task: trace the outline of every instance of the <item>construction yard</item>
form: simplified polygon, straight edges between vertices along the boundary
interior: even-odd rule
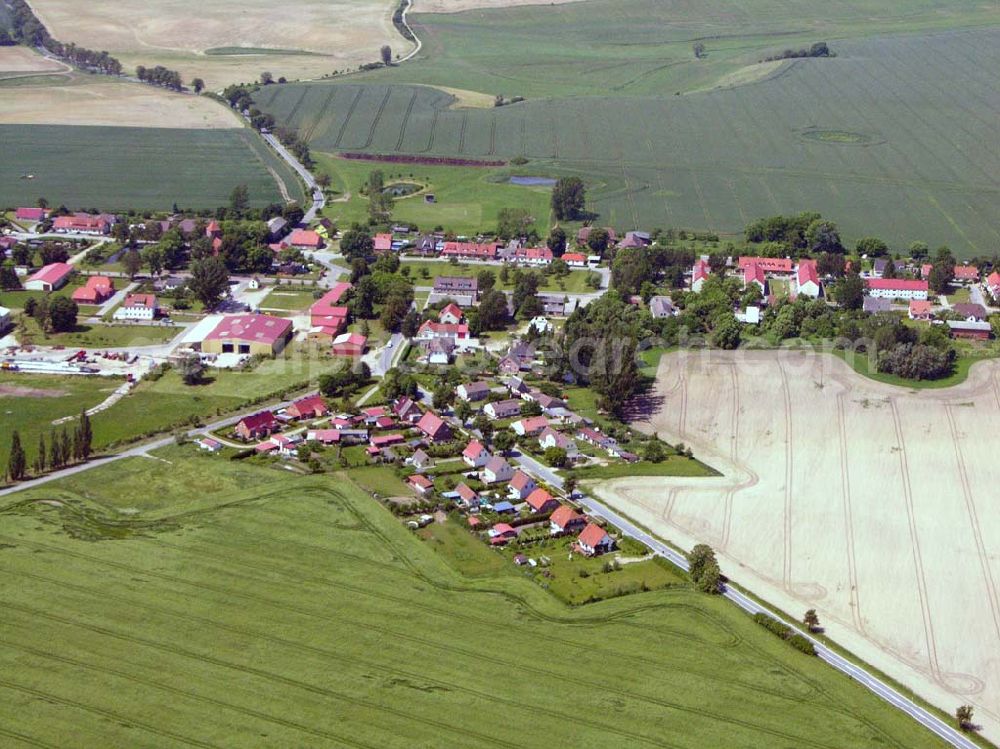
[[[972,703],[987,738],[1000,736],[1000,675],[995,654],[1000,643],[1000,521],[992,506],[1000,473],[995,460],[994,419],[1000,410],[1000,367],[992,360],[975,365],[963,385],[943,390],[911,390],[877,383],[857,375],[839,357],[799,352],[735,352],[703,351],[663,356],[654,390],[635,426],[693,448],[695,456],[723,472],[720,478],[623,478],[592,487],[597,495],[663,537],[687,548],[700,541],[715,547],[724,573],[796,618],[815,607],[828,636],[950,713],[959,704]]]

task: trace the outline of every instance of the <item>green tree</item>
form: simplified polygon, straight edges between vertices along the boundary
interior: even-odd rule
[[[456,417],[464,424],[471,416],[473,412],[472,406],[464,400],[459,399],[455,401],[453,410]]]
[[[142,259],[148,268],[151,276],[159,276],[163,269],[164,265],[164,253],[161,246],[159,244],[147,246],[142,252]]]
[[[864,237],[857,241],[855,247],[855,253],[859,255],[866,255],[869,257],[881,257],[889,254],[889,248],[887,244],[879,238],[873,237]]]
[[[393,332],[400,330],[403,321],[410,310],[410,299],[400,295],[393,295],[386,299],[383,305],[380,317],[380,322],[383,328],[388,331]]]
[[[140,271],[143,263],[140,253],[136,250],[129,250],[125,251],[122,255],[121,260],[123,268],[130,280],[133,280]]]
[[[508,322],[508,312],[507,297],[503,292],[496,290],[490,290],[481,296],[480,305],[478,309],[480,330],[484,331],[503,330]]]
[[[411,309],[402,320],[400,328],[402,334],[408,338],[416,337],[421,321],[421,317],[415,310]]]
[[[390,45],[383,45],[380,49],[380,55],[383,65],[388,66],[391,64],[392,58],[392,53]]]
[[[47,460],[45,439],[43,434],[39,434],[38,446],[34,463],[34,473],[37,475],[43,473],[47,466]]]
[[[516,442],[515,436],[509,430],[500,430],[493,435],[492,444],[495,451],[501,454],[505,454],[513,448]]]
[[[848,273],[835,283],[833,290],[833,296],[842,308],[848,310],[857,310],[863,308],[865,287],[864,282],[857,273]]]
[[[200,94],[204,90],[205,86],[203,79],[197,77],[191,80],[191,85],[193,89],[196,94]]]
[[[49,300],[47,314],[49,329],[55,332],[64,332],[73,330],[76,326],[79,309],[77,303],[68,297],[56,296]]]
[[[974,714],[974,709],[972,705],[960,705],[956,710],[955,715],[958,726],[961,730],[966,731],[970,730],[973,726],[972,722]]]
[[[565,230],[561,227],[557,226],[552,228],[546,241],[546,245],[553,253],[557,258],[565,252],[567,243],[567,236]]]
[[[358,258],[366,258],[372,256],[374,249],[374,240],[369,234],[359,227],[355,227],[345,231],[341,239],[341,251],[344,256],[351,260]]]
[[[249,211],[250,204],[249,197],[249,190],[246,184],[240,184],[232,189],[230,196],[230,208],[232,212],[236,217],[241,218]]]
[[[86,410],[82,410],[77,428],[77,443],[79,447],[77,457],[81,460],[85,460],[90,457],[92,450],[93,433],[91,423]]]
[[[561,468],[567,465],[568,461],[567,451],[563,448],[555,447],[549,447],[544,450],[543,459],[547,465],[557,468]]]
[[[497,223],[497,236],[504,241],[516,238],[528,236],[534,232],[534,218],[526,208],[503,208],[498,212]]]
[[[699,577],[695,582],[696,588],[703,593],[716,594],[720,592],[720,585],[722,581],[721,570],[716,562],[712,561],[704,567]]]
[[[492,271],[487,269],[483,269],[477,275],[478,289],[480,296],[493,289],[494,289],[496,282],[496,277]]]
[[[646,442],[643,447],[643,457],[648,461],[655,463],[662,462],[666,457],[666,452],[662,443],[658,438],[654,438]]]
[[[10,481],[21,481],[25,476],[27,468],[25,453],[21,443],[19,432],[14,430],[11,436],[11,444],[8,459],[7,476]]]
[[[587,238],[587,246],[593,253],[603,257],[609,246],[610,240],[610,234],[605,228],[596,228],[591,230]]]
[[[702,572],[706,565],[710,563],[717,563],[713,549],[709,546],[705,544],[697,544],[687,553],[686,558],[689,568],[689,575],[694,580],[700,578]]]
[[[714,347],[726,350],[732,350],[738,348],[740,341],[741,329],[741,325],[731,312],[724,311],[715,319],[713,328],[709,337],[710,342]]]
[[[259,80],[262,85],[269,85],[274,82],[273,73],[266,71],[260,74]]]
[[[0,267],[0,289],[7,290],[18,290],[22,288],[22,284],[16,272],[14,263],[10,260],[5,260]]]
[[[820,627],[820,621],[815,609],[808,609],[803,616],[803,624],[811,631],[817,631]]]
[[[843,252],[843,247],[837,227],[833,222],[820,219],[816,219],[809,224],[806,230],[805,235],[809,247],[812,252]]]
[[[191,274],[188,284],[189,289],[203,305],[206,311],[214,309],[226,294],[228,290],[229,280],[229,272],[224,262],[219,257],[208,257],[195,261],[191,266]]]
[[[585,205],[585,187],[583,181],[578,177],[564,177],[557,180],[552,192],[551,203],[555,218],[560,221],[569,220],[576,220],[582,215]]]
[[[439,411],[446,409],[452,401],[454,397],[454,389],[446,382],[441,382],[434,390],[432,399],[433,407]]]

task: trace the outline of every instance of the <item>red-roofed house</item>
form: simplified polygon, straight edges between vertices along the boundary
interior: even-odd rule
[[[451,439],[452,435],[451,429],[445,421],[432,411],[427,411],[416,424],[416,428],[424,434],[429,439],[434,442],[442,442]]]
[[[260,439],[267,437],[273,432],[280,428],[279,423],[272,412],[267,410],[243,417],[236,425],[235,432],[239,437],[245,440]]]
[[[294,418],[298,419],[309,418],[319,418],[328,414],[329,409],[323,397],[319,395],[313,395],[298,400],[291,404],[287,409],[287,413]]]
[[[47,209],[35,207],[18,207],[15,212],[15,220],[30,223],[36,223],[44,220],[48,213]]]
[[[961,283],[978,283],[980,274],[978,267],[967,265],[956,265],[954,268],[954,281]]]
[[[323,245],[323,239],[318,233],[312,230],[304,229],[296,229],[291,233],[286,241],[289,246],[299,249],[320,249]]]
[[[397,433],[392,434],[375,436],[370,439],[370,445],[378,450],[404,443],[405,439],[404,435]]]
[[[790,274],[793,272],[793,261],[789,258],[780,258],[741,256],[738,260],[738,267],[742,270],[749,266],[756,265],[763,271],[767,273]]]
[[[464,314],[461,308],[456,304],[452,302],[442,309],[438,316],[438,322],[446,324],[460,324],[464,317]]]
[[[711,270],[708,262],[700,258],[693,265],[691,289],[695,292],[700,292],[703,284],[710,274]]]
[[[335,444],[340,442],[342,435],[341,431],[337,429],[319,429],[317,430],[309,430],[307,433],[307,440],[319,442],[326,445]]]
[[[358,333],[343,333],[334,339],[332,345],[332,354],[336,356],[341,356],[357,358],[362,356],[365,350],[367,341],[366,337]]]
[[[510,481],[514,475],[514,470],[504,458],[497,456],[493,456],[485,465],[481,473],[481,479],[485,484],[490,484]]]
[[[111,297],[114,293],[114,286],[113,282],[110,278],[102,276],[90,276],[87,280],[86,285],[78,288],[73,291],[72,300],[80,304],[88,304],[92,305],[101,304]]]
[[[441,255],[445,257],[454,257],[460,259],[491,260],[495,258],[498,247],[498,243],[446,242],[442,251]]]
[[[292,320],[260,314],[244,314],[224,317],[202,342],[201,346],[202,352],[220,354],[226,353],[274,355],[280,352],[292,337]]]
[[[414,474],[407,478],[408,483],[419,493],[423,495],[428,493],[433,490],[434,487],[432,482],[425,476],[420,474]]]
[[[989,292],[994,298],[994,300],[1000,301],[1000,273],[993,271],[987,278],[985,284]]]
[[[510,259],[515,263],[533,266],[544,266],[552,263],[554,256],[552,250],[546,247],[534,248],[529,248],[519,247],[514,252]]]
[[[758,265],[754,264],[750,264],[742,267],[744,288],[748,287],[752,284],[756,284],[763,294],[765,290],[766,280],[765,271]]]
[[[73,271],[73,267],[66,263],[53,263],[43,267],[29,278],[23,285],[26,290],[47,291],[53,291],[62,287],[69,279]]]
[[[416,336],[417,340],[432,340],[436,338],[450,338],[460,341],[469,340],[469,329],[466,323],[454,324],[442,323],[431,321],[425,321],[420,327]]]
[[[538,488],[531,492],[525,500],[535,514],[551,512],[558,508],[559,502],[553,498],[551,494],[544,489]]]
[[[484,381],[477,381],[470,383],[463,383],[456,388],[456,395],[465,402],[472,402],[486,399],[490,392],[490,387],[488,383]]]
[[[614,541],[603,528],[593,523],[589,523],[580,534],[577,540],[577,544],[581,552],[589,556],[597,555],[612,550],[615,545]]]
[[[463,461],[469,466],[475,468],[479,468],[485,466],[492,456],[484,446],[477,440],[473,440],[467,446],[462,454]]]
[[[420,419],[422,412],[415,402],[407,396],[403,396],[396,401],[393,406],[393,411],[397,419],[405,422],[414,423]]]
[[[537,488],[537,484],[533,478],[521,470],[517,470],[510,479],[508,490],[508,495],[512,498],[522,502],[528,496]]]
[[[550,424],[546,416],[536,416],[519,420],[512,423],[511,427],[518,436],[533,436],[542,432]]]
[[[577,532],[585,526],[586,520],[583,516],[577,513],[573,508],[566,505],[562,505],[554,511],[550,517],[550,532],[553,536],[571,532]]]
[[[587,259],[586,255],[578,253],[564,253],[561,258],[570,268],[583,268],[587,267]]]
[[[509,540],[517,538],[518,533],[517,529],[506,523],[496,523],[489,531],[491,542],[496,539],[501,539],[505,542]]]
[[[869,296],[893,299],[911,299],[926,300],[928,296],[928,282],[924,280],[900,279],[866,279],[867,292]]]
[[[375,252],[386,252],[391,251],[393,238],[391,233],[380,233],[375,235],[373,242],[374,242],[373,248]]]
[[[207,237],[216,238],[221,237],[222,231],[220,224],[216,220],[212,220],[206,227],[205,231]]]
[[[909,303],[908,317],[912,320],[928,321],[933,317],[932,304],[929,300],[923,300],[911,299]]]
[[[117,320],[150,321],[155,318],[159,310],[157,297],[152,294],[128,294],[123,302],[114,312],[113,318]]]
[[[820,296],[821,290],[820,281],[818,273],[816,261],[808,259],[802,259],[799,262],[796,272],[796,294],[817,298]]]
[[[458,484],[455,488],[455,491],[458,495],[458,502],[461,506],[470,511],[478,511],[480,504],[479,495],[463,482]]]
[[[54,219],[52,229],[55,233],[77,233],[98,235],[107,233],[110,228],[110,224],[106,218],[83,213],[70,216],[59,216]]]

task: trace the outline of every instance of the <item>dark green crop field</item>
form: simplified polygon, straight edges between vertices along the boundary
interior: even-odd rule
[[[287,471],[201,455],[191,445],[163,449],[152,459],[132,458],[5,499],[0,509],[0,695],[0,741],[6,745],[66,746],[137,747],[199,746],[502,747],[788,747],[912,749],[941,746],[931,735],[850,680],[764,631],[730,604],[695,592],[684,584],[571,609],[507,563],[476,566],[482,576],[467,577],[343,476],[297,477]],[[496,560],[497,554],[477,540],[467,551]]]
[[[1000,11],[963,2],[916,4],[904,15],[884,3],[792,4],[709,2],[703,17],[690,8],[638,0],[592,1],[555,6],[416,16],[416,30],[428,44],[420,60],[331,83],[269,86],[259,94],[259,106],[300,131],[317,151],[440,156],[505,160],[521,155],[530,160],[525,173],[581,176],[588,182],[590,208],[619,229],[673,226],[737,234],[748,221],[766,215],[815,209],[837,221],[848,240],[876,234],[900,249],[915,241],[950,245],[958,255],[988,254],[1000,239],[994,220],[1000,189],[1000,137],[993,125],[1000,102],[1000,27]],[[460,108],[447,93],[411,82],[527,98],[499,108]],[[758,65],[763,56],[827,40],[837,57]],[[695,61],[691,40],[703,40],[708,56]],[[819,17],[797,16],[809,6]]]
[[[107,211],[130,209],[170,209],[174,203],[182,208],[214,208],[228,203],[230,193],[237,184],[247,184],[253,206],[283,201],[276,178],[281,178],[292,198],[303,201],[302,187],[293,172],[267,148],[257,134],[245,129],[198,129],[19,125],[0,125],[0,206],[31,205],[41,196],[54,205],[64,204],[71,208],[94,207]]]

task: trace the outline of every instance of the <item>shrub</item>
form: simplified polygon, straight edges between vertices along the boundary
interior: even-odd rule
[[[789,644],[804,653],[811,656],[816,656],[816,651],[814,645],[810,640],[803,636],[798,634],[795,634],[788,638]]]

